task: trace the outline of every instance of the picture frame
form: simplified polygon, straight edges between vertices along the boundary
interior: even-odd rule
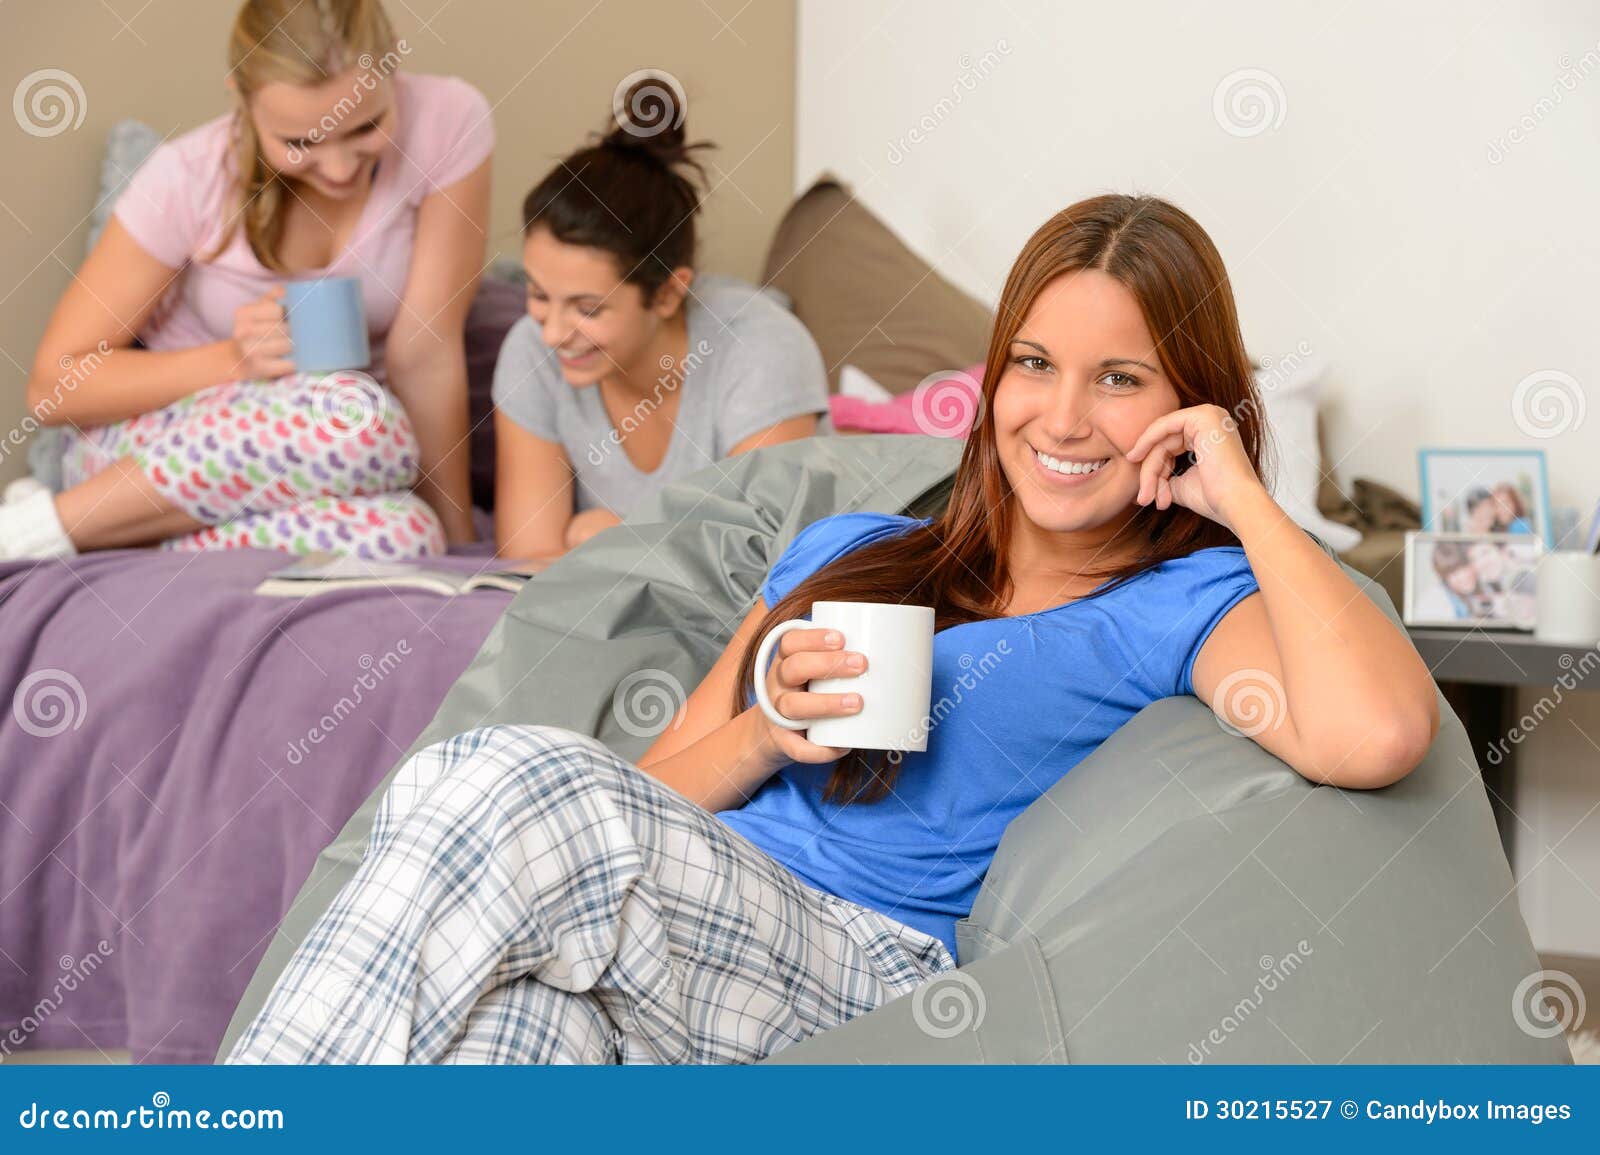
[[[1432,533],[1410,530],[1405,538],[1403,620],[1409,626],[1519,630],[1526,631],[1534,629],[1537,603],[1537,575],[1539,559],[1545,551],[1541,537],[1525,534]]]
[[[1554,548],[1546,459],[1542,449],[1427,448],[1419,451],[1422,504],[1422,531],[1434,533],[1530,533],[1538,537],[1547,549]]]

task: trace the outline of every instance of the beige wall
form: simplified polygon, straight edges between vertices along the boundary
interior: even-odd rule
[[[492,248],[513,255],[518,249],[517,209],[527,189],[552,163],[607,120],[613,91],[622,76],[644,67],[663,68],[678,78],[687,92],[691,138],[714,140],[721,147],[709,157],[712,190],[702,222],[702,265],[753,277],[793,186],[794,4],[788,0],[542,0],[531,2],[464,0],[388,0],[389,13],[409,47],[407,68],[457,74],[475,83],[495,106],[496,150]],[[10,98],[23,78],[40,69],[62,69],[77,79],[84,93],[82,125],[46,138],[27,134],[14,116],[0,116],[0,439],[22,423],[24,382],[38,336],[81,254],[107,130],[122,118],[140,118],[164,132],[186,129],[226,110],[224,50],[234,4],[214,0],[7,0],[0,9],[0,96]],[[0,481],[23,472],[22,453],[0,446]]]

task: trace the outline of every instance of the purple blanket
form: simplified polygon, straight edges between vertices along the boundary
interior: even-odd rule
[[[304,600],[256,597],[253,585],[290,559],[273,551],[221,550],[201,554],[119,551],[39,564],[0,563],[0,947],[0,1057],[32,1048],[126,1048],[141,1062],[211,1062],[232,1011],[281,917],[320,851],[416,738],[511,598],[504,592],[483,589],[457,598],[384,589],[335,592]],[[486,564],[479,558],[450,558],[429,565],[471,571]]]

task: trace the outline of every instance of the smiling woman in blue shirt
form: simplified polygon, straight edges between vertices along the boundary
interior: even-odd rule
[[[1007,823],[1148,703],[1188,693],[1309,779],[1346,788],[1384,788],[1420,762],[1438,729],[1435,686],[1408,639],[1271,497],[1261,478],[1263,427],[1225,269],[1210,239],[1186,213],[1153,197],[1100,196],[1072,206],[1046,223],[1022,250],[1001,297],[979,408],[945,512],[928,520],[859,511],[823,518],[801,530],[770,569],[759,597],[712,668],[636,767],[586,735],[548,726],[486,726],[422,750],[396,773],[359,871],[312,930],[233,1056],[248,1061],[750,1062],[877,1007],[954,968],[954,921],[967,914]],[[756,646],[777,623],[803,616],[818,599],[934,606],[934,700],[923,752],[900,755],[817,746],[750,704]],[[861,693],[811,693],[808,681],[862,672],[861,640],[806,627],[786,632],[764,677],[778,711],[800,721],[862,710]],[[332,1011],[319,991],[352,992]]]
[[[1060,213],[1034,234],[1008,276],[986,362],[983,398],[943,516],[931,519],[853,512],[816,521],[792,541],[718,663],[640,764],[726,821],[813,886],[854,900],[954,944],[954,921],[967,914],[1007,823],[1141,708],[1160,697],[1190,693],[1309,779],[1347,788],[1380,788],[1406,775],[1422,758],[1439,726],[1433,679],[1407,638],[1272,498],[1263,482],[1261,411],[1222,259],[1199,224],[1161,199],[1110,195],[1084,201]],[[899,602],[935,606],[934,699],[1003,639],[1010,654],[930,727],[926,752],[897,755],[820,747],[766,719],[749,693],[757,644],[779,622],[806,615],[814,601]],[[795,720],[861,711],[860,695],[808,693],[809,679],[848,677],[866,666],[849,638],[797,629],[781,638],[766,676],[777,710]]]

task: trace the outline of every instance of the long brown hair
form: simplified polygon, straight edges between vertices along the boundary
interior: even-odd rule
[[[815,601],[893,602],[934,606],[936,629],[1001,616],[1012,591],[1007,559],[1014,514],[1011,488],[1002,469],[996,444],[992,402],[1015,336],[1041,291],[1060,275],[1097,269],[1116,279],[1133,294],[1157,343],[1157,356],[1183,407],[1210,402],[1231,413],[1252,465],[1263,474],[1263,434],[1258,397],[1225,267],[1214,245],[1198,223],[1171,203],[1149,196],[1104,195],[1078,202],[1051,218],[1031,236],[1011,269],[1001,296],[985,364],[978,423],[968,436],[945,511],[928,525],[855,549],[810,575],[768,612],[740,662],[732,712],[741,713],[760,641],[776,624],[804,615]],[[1088,575],[1103,579],[1097,595],[1158,564],[1208,547],[1239,544],[1234,535],[1216,522],[1176,505],[1160,512],[1153,505],[1137,507],[1121,532],[1138,547],[1129,560]],[[837,762],[823,795],[826,800],[847,803],[877,801],[887,796],[898,773],[900,757],[880,751],[853,750]]]
[[[391,25],[379,0],[246,0],[237,14],[230,36],[228,59],[237,97],[234,119],[234,210],[208,260],[222,254],[241,225],[254,255],[267,270],[287,272],[280,255],[287,190],[283,178],[262,157],[249,104],[252,94],[273,81],[305,86],[322,83],[359,64],[366,81],[387,76],[401,59]]]

